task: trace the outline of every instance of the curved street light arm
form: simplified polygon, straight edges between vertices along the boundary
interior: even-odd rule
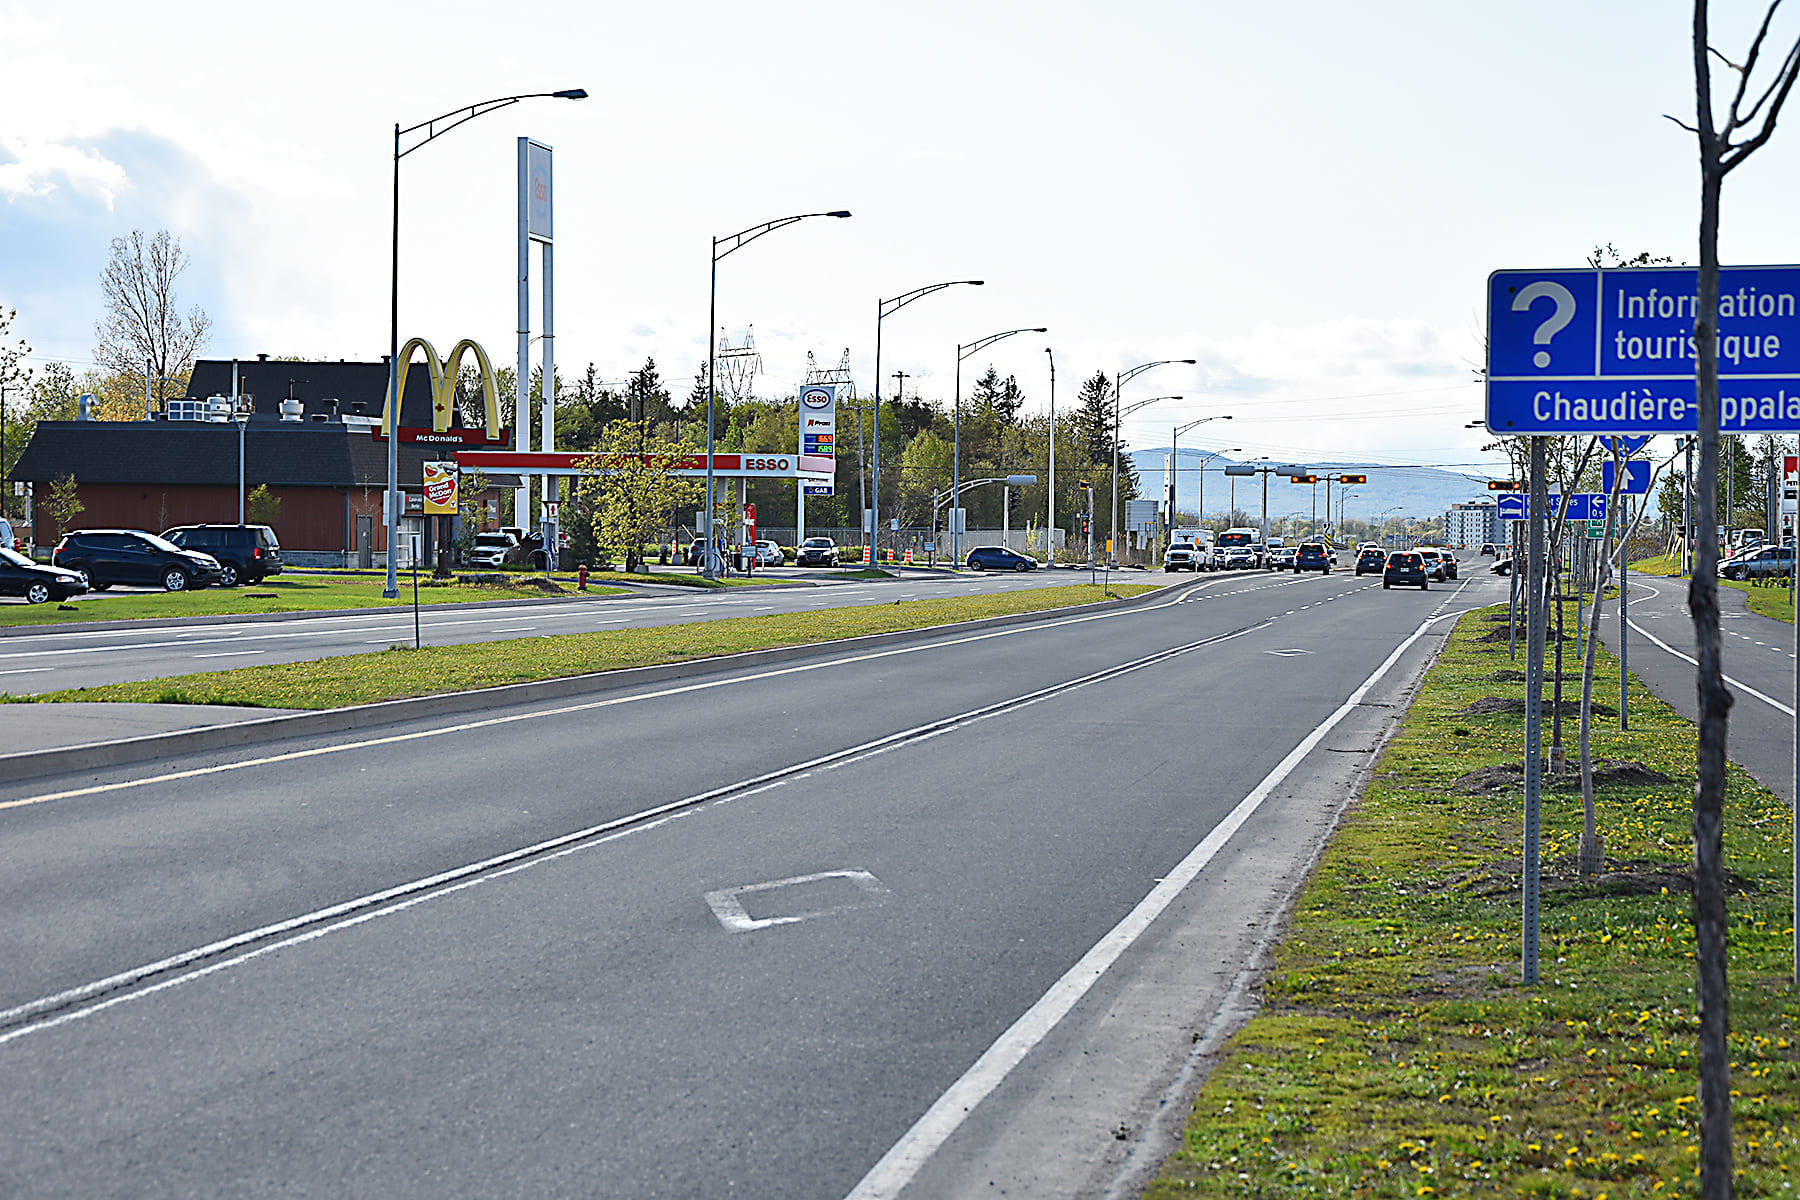
[[[1026,332],[1047,332],[1047,327],[1034,327],[1010,330],[988,336],[966,345],[959,345],[957,349],[959,362],[963,361],[977,352],[1007,337]]]
[[[846,219],[852,215],[848,210],[832,210],[834,211],[799,214],[774,220],[750,227],[735,234],[713,239],[713,260],[716,262],[767,233],[808,218],[826,216]],[[727,249],[720,250],[728,243]]]
[[[1174,434],[1178,436],[1211,421],[1223,419],[1233,419],[1231,414],[1223,414],[1199,418],[1175,429]]]
[[[1145,371],[1158,366],[1175,364],[1196,365],[1197,360],[1191,359],[1161,360],[1145,363],[1120,373],[1116,377],[1116,387],[1122,387],[1123,383],[1129,381]]]
[[[405,128],[396,127],[396,146],[401,137],[422,129],[427,131],[424,138],[402,151],[397,149],[396,157],[403,157],[460,125],[487,113],[532,98],[586,99],[588,94],[584,89],[576,88],[550,92],[530,93],[492,99],[460,108]],[[441,128],[437,127],[440,122],[449,122]]]
[[[984,286],[984,280],[953,280],[925,286],[893,298],[884,300],[878,300],[878,321],[892,314],[913,301],[943,289],[959,285]]]
[[[1169,395],[1149,398],[1134,402],[1131,406],[1126,406],[1118,413],[1121,417],[1151,404],[1167,400],[1179,400],[1185,398],[1180,395]]]

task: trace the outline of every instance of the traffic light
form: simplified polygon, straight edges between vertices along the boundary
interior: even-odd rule
[[[1006,489],[1007,495],[1007,505],[1009,513],[1017,513],[1019,505],[1019,492],[1011,488]]]
[[[1516,491],[1521,490],[1517,480],[1491,480],[1486,484],[1489,491]]]
[[[1364,484],[1368,481],[1366,474],[1342,474],[1337,477],[1338,483],[1348,485]]]
[[[1320,478],[1316,475],[1310,474],[1304,475],[1294,475],[1290,477],[1292,483],[1297,484],[1316,484]]]

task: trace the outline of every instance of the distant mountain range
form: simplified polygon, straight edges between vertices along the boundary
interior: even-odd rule
[[[1390,509],[1398,509],[1394,515],[1423,519],[1442,516],[1455,503],[1492,500],[1485,477],[1429,467],[1346,461],[1291,464],[1321,478],[1318,485],[1296,485],[1280,470],[1268,475],[1268,509],[1271,519],[1298,512],[1312,515],[1315,489],[1321,518],[1325,501],[1324,475],[1365,474],[1369,482],[1351,486],[1348,517],[1368,520]],[[1203,462],[1206,512],[1220,517],[1228,511],[1235,479],[1237,508],[1258,517],[1262,511],[1262,476],[1225,476],[1224,467],[1237,461],[1225,455],[1208,456],[1208,451],[1181,449],[1177,475],[1177,508],[1191,514],[1201,501]],[[1139,474],[1141,495],[1160,499],[1165,495],[1168,447],[1131,451],[1131,458]],[[1343,498],[1343,484],[1331,488],[1333,507]]]

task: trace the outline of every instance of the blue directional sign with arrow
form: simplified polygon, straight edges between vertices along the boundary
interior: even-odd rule
[[[1623,494],[1631,495],[1648,494],[1652,473],[1652,464],[1648,461],[1627,459],[1625,483],[1619,491]],[[1615,490],[1616,467],[1614,460],[1602,460],[1602,492],[1610,496]]]
[[[1694,268],[1632,268],[1603,270],[1496,271],[1488,280],[1487,427],[1500,434],[1645,434],[1697,431],[1695,340],[1697,273]],[[1722,268],[1716,335],[1721,397],[1720,429],[1729,434],[1800,431],[1800,266]]]

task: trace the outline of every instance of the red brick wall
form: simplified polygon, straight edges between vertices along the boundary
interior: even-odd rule
[[[73,528],[130,528],[158,532],[176,525],[237,522],[238,500],[236,487],[112,485],[81,485],[78,494],[85,507],[71,522]],[[321,487],[277,487],[270,489],[281,502],[280,513],[273,526],[284,550],[339,551],[353,547],[354,513],[364,507],[363,491]],[[39,546],[53,546],[62,533],[39,504],[35,516],[34,543]],[[381,522],[382,489],[370,488],[367,502],[374,519],[377,552],[385,549],[385,527]]]

